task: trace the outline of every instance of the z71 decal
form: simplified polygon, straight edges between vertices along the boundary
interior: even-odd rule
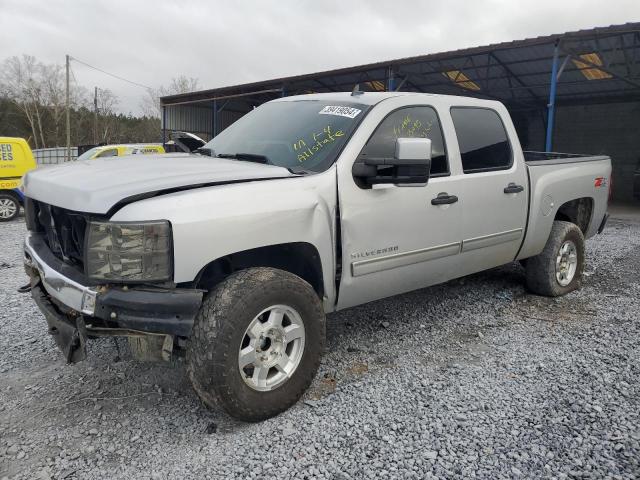
[[[607,184],[607,178],[605,177],[597,177],[596,179],[595,177],[594,187],[596,188],[605,187]]]

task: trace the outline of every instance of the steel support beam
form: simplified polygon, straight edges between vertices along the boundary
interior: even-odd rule
[[[398,85],[396,86],[395,87],[393,91],[400,91],[401,89],[408,80],[409,79],[409,75],[406,75]]]
[[[230,101],[228,98],[217,110],[219,112],[223,111],[226,107],[227,105]]]
[[[218,115],[217,100],[213,100],[213,107],[212,128],[212,138],[214,138],[217,134],[217,121]]]
[[[163,147],[166,143],[166,123],[167,119],[166,110],[166,106],[162,105],[162,141]]]
[[[323,88],[327,89],[330,92],[335,92],[334,87],[328,84],[322,80],[318,79],[312,79]]]
[[[552,66],[550,91],[549,96],[549,102],[547,106],[548,110],[547,115],[547,126],[545,146],[545,150],[548,152],[552,151],[553,139],[553,134],[555,111],[555,105],[557,89],[558,75],[559,47],[559,42],[556,42],[554,49],[554,54]]]
[[[514,81],[524,87],[528,86],[516,75],[514,73],[509,67],[506,63],[502,62],[495,54],[495,52],[490,52],[489,54],[494,60],[498,65],[500,67],[505,71],[508,76],[512,77]],[[542,102],[540,98],[531,89],[527,88],[527,89],[530,94],[534,99]],[[558,58],[554,55],[554,59]]]

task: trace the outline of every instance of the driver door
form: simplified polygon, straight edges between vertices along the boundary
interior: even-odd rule
[[[350,165],[341,167],[338,174],[342,244],[342,270],[337,309],[341,309],[435,284],[456,277],[462,235],[460,226],[461,212],[459,202],[432,205],[432,200],[445,193],[451,196],[459,194],[460,176],[451,174],[445,142],[436,110],[430,106],[412,106],[393,109],[381,119],[373,134],[366,143],[360,155],[388,158],[394,155],[396,139],[422,137],[432,139],[432,162],[430,178],[426,186],[375,185],[369,188],[359,186],[350,173]]]

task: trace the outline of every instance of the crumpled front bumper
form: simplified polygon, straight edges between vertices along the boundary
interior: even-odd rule
[[[32,297],[38,306],[48,324],[48,333],[52,335],[58,347],[63,354],[67,363],[75,363],[86,359],[86,343],[87,339],[86,328],[82,317],[70,318],[60,313],[60,312],[50,300],[48,295],[40,285],[35,285],[31,290]]]
[[[97,290],[93,287],[82,285],[82,275],[55,257],[46,244],[43,236],[29,232],[25,240],[24,249],[24,265],[28,275],[33,279],[33,273],[37,272],[39,279],[47,293],[53,298],[76,312],[88,315],[94,315]]]
[[[82,274],[53,255],[41,234],[29,232],[24,245],[24,260],[25,270],[29,276],[32,297],[45,317],[51,333],[69,364],[86,358],[86,339],[95,336],[137,334],[160,334],[184,337],[190,336],[194,320],[202,302],[203,291],[194,289],[164,288],[145,286],[90,285]]]

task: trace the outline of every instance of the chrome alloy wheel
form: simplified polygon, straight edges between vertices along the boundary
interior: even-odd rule
[[[238,364],[241,375],[248,386],[255,390],[262,391],[272,391],[287,381],[293,374],[299,365],[303,355],[305,343],[305,330],[300,314],[291,307],[283,305],[275,305],[267,308],[258,314],[251,322],[246,330],[240,345],[238,357]]]
[[[0,201],[0,218],[7,219],[12,218],[16,213],[18,207],[16,201],[9,198],[2,198]]]
[[[576,246],[572,240],[568,240],[563,243],[558,252],[555,269],[556,273],[556,278],[559,284],[564,287],[570,284],[574,277],[578,266],[578,255]]]

